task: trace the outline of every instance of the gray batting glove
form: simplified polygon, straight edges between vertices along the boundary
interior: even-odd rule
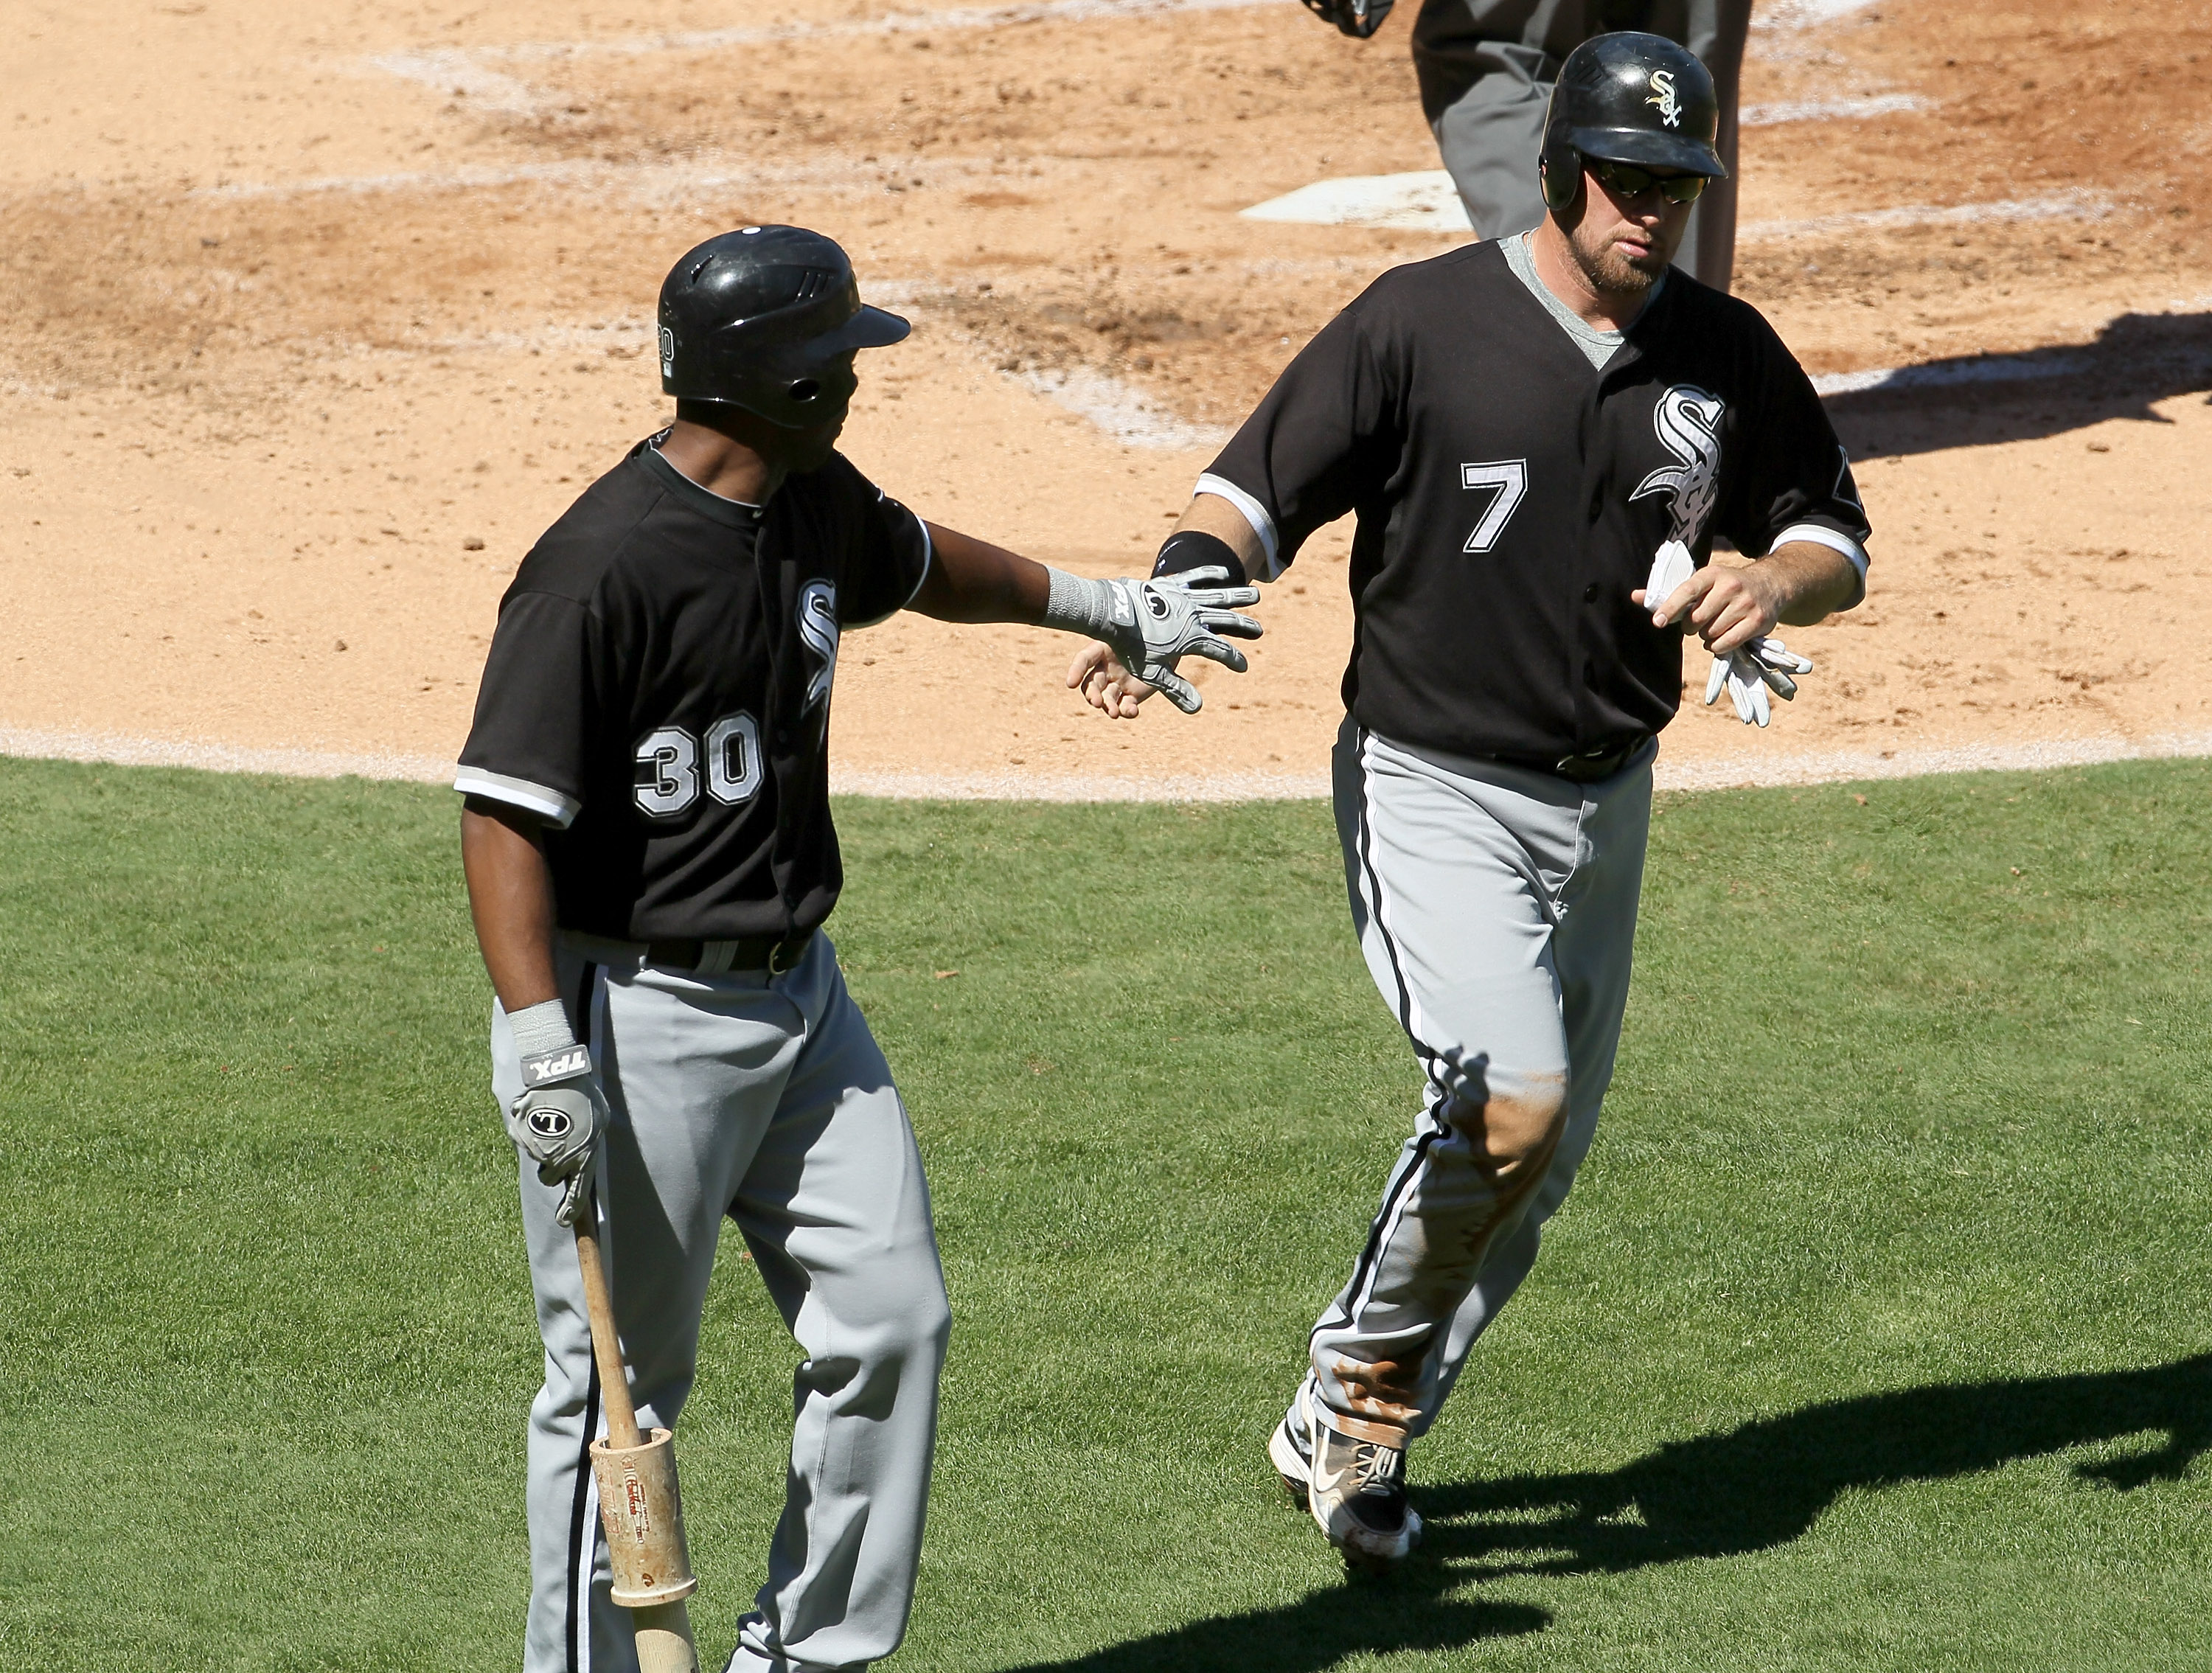
[[[1185,654],[1197,654],[1243,673],[1249,666],[1243,654],[1223,636],[1255,640],[1264,634],[1261,623],[1236,611],[1259,601],[1256,587],[1209,585],[1228,581],[1228,570],[1218,566],[1206,566],[1156,579],[1088,581],[1050,569],[1050,593],[1042,624],[1089,634],[1106,642],[1130,672],[1160,691],[1183,713],[1196,713],[1202,704],[1199,691],[1176,672],[1176,663]]]
[[[504,1118],[513,1141],[536,1165],[542,1184],[566,1187],[555,1215],[562,1226],[574,1226],[590,1200],[596,1147],[610,1120],[610,1109],[587,1048],[574,1041],[556,1000],[527,1008],[509,1019],[516,1037],[525,1089],[513,1102]]]

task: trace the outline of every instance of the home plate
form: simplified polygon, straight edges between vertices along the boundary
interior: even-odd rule
[[[1320,181],[1240,211],[1243,219],[1322,225],[1354,225],[1450,234],[1474,230],[1465,208],[1446,170],[1381,175],[1344,177]]]

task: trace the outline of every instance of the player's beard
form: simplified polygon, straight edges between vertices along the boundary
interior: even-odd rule
[[[1667,271],[1672,254],[1655,232],[1650,249],[1644,256],[1632,259],[1624,255],[1610,234],[1595,248],[1586,247],[1580,226],[1566,240],[1571,252],[1584,278],[1600,293],[1633,293],[1649,289]]]

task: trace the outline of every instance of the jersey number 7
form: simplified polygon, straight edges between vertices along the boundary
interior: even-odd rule
[[[1485,463],[1469,463],[1462,465],[1462,488],[1491,490],[1492,496],[1462,549],[1468,553],[1485,553],[1493,547],[1526,492],[1528,473],[1525,459]]]

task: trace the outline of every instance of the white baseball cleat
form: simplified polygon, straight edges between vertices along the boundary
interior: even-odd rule
[[[1372,1567],[1387,1567],[1402,1561],[1422,1536],[1422,1520],[1408,1504],[1404,1484],[1404,1450],[1338,1433],[1316,1417],[1308,1386],[1300,1387],[1297,1408],[1316,1443],[1310,1451],[1300,1444],[1287,1414],[1269,1439],[1268,1456],[1291,1493],[1349,1561]]]

